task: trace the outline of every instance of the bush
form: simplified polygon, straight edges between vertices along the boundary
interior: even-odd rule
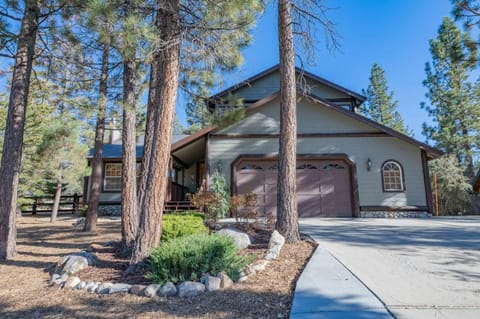
[[[238,255],[232,239],[224,236],[216,235],[190,235],[192,236],[179,237],[163,243],[159,246],[152,250],[150,262],[150,272],[146,277],[156,282],[162,284],[167,281],[171,281],[175,283],[187,280],[197,281],[204,273],[216,274],[224,270],[234,281],[239,279],[240,270],[248,264],[248,258]]]
[[[167,214],[163,215],[162,232],[162,238],[161,238],[163,242],[172,240],[173,239],[184,236],[207,233],[208,229],[204,224],[204,216],[202,213],[194,212],[187,212],[189,213],[177,214]]]

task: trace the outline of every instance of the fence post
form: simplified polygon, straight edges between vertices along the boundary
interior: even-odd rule
[[[32,215],[36,215],[37,211],[37,202],[38,198],[36,196],[33,204],[32,207]]]
[[[76,214],[74,213],[78,212],[79,206],[79,197],[77,193],[74,193],[73,198],[72,210],[72,214]]]

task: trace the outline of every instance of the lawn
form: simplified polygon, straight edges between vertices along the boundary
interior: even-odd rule
[[[115,295],[102,295],[90,294],[84,291],[61,290],[48,284],[50,273],[60,256],[86,249],[93,243],[100,243],[112,240],[118,240],[120,235],[120,223],[118,219],[99,219],[97,234],[87,234],[72,226],[75,219],[62,219],[54,225],[50,224],[48,218],[22,217],[17,221],[18,233],[17,249],[18,255],[12,260],[0,262],[0,318],[185,318],[288,318],[295,282],[314,248],[309,242],[303,242],[293,245],[284,245],[280,259],[272,261],[263,272],[252,276],[245,282],[237,284],[229,290],[206,293],[190,300],[178,298],[147,298],[127,294]]]

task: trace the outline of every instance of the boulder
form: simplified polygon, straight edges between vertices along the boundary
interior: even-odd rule
[[[60,279],[61,275],[56,273],[53,273],[51,277],[50,284],[58,284],[56,285],[61,284],[57,281]]]
[[[224,272],[222,272],[217,275],[217,277],[221,280],[220,287],[220,288],[225,289],[229,288],[233,286],[233,280]]]
[[[130,289],[130,293],[138,296],[142,296],[144,295],[144,291],[146,287],[145,285],[133,285]]]
[[[144,289],[143,295],[147,297],[153,297],[157,295],[157,292],[161,286],[162,285],[156,284],[152,284],[148,286]]]
[[[207,276],[206,280],[205,281],[205,287],[207,291],[215,291],[220,289],[221,287],[221,279],[216,277],[211,276]]]
[[[231,228],[224,228],[217,232],[217,234],[229,237],[233,239],[236,248],[240,250],[247,248],[251,243],[250,238],[250,237],[247,233]]]
[[[267,252],[265,258],[267,260],[277,259],[283,246],[285,242],[285,238],[279,233],[275,230],[272,234],[270,238]]]
[[[112,283],[101,283],[103,284],[99,284],[96,290],[96,293],[101,294],[108,294],[109,292],[109,290],[112,285]]]
[[[168,282],[164,284],[157,292],[158,295],[161,296],[169,297],[174,296],[177,294],[177,289],[173,283],[172,282]]]
[[[86,289],[89,293],[94,293],[97,289],[99,285],[98,284],[98,283],[91,282],[90,284],[87,284]]]
[[[250,266],[251,269],[256,272],[260,272],[263,271],[268,263],[268,260],[261,260]]]
[[[238,281],[240,283],[246,281],[248,278],[249,277],[245,275],[245,276],[240,277]]]
[[[63,257],[58,261],[57,266],[56,273],[63,273],[72,274],[77,272],[88,267],[88,266],[95,265],[97,261],[97,259],[95,255],[91,253],[85,251],[81,251],[81,252],[69,255]]]
[[[268,248],[271,248],[278,245],[283,246],[285,242],[285,239],[276,229],[271,235],[269,242]]]
[[[81,281],[79,277],[74,276],[70,276],[65,283],[63,287],[66,288],[73,288],[78,285]]]
[[[128,293],[130,290],[132,286],[133,285],[122,283],[115,283],[117,284],[112,284],[109,288],[108,292],[109,294],[124,293]]]
[[[179,297],[183,297],[190,298],[194,297],[204,292],[205,291],[205,287],[202,283],[189,281],[185,281],[178,286],[178,293]]]
[[[84,289],[85,288],[86,288],[87,283],[85,281],[81,281],[75,288],[75,289],[80,290]]]

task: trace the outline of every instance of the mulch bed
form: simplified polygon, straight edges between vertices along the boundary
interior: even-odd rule
[[[120,225],[118,220],[100,220],[97,234],[86,234],[72,227],[72,220],[60,221],[53,226],[45,219],[21,218],[18,224],[18,256],[10,261],[0,261],[0,318],[7,318],[128,318],[276,318],[288,318],[296,281],[315,248],[315,244],[306,241],[284,246],[279,259],[271,261],[263,272],[249,276],[247,281],[236,284],[228,290],[205,293],[190,300],[181,298],[146,298],[128,294],[102,295],[90,294],[84,291],[59,290],[48,285],[49,272],[60,256],[86,249],[92,244],[119,239]],[[115,248],[94,246],[93,248],[101,263],[97,266],[81,272],[78,276],[84,280],[138,283],[148,284],[142,273],[133,277],[124,277],[123,273],[129,261],[115,256]],[[257,240],[246,252],[261,255],[266,251],[266,239],[262,240],[260,233]]]

